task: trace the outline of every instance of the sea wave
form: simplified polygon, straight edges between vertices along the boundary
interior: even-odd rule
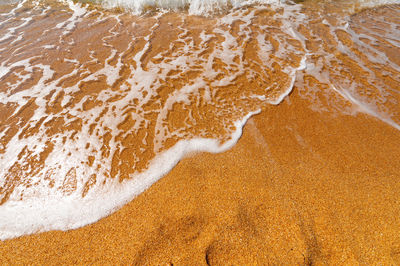
[[[339,4],[343,4],[352,12],[354,12],[364,8],[370,8],[390,4],[396,4],[400,3],[400,0],[334,0],[315,1],[315,0],[304,1],[294,0],[93,0],[97,3],[106,8],[124,8],[136,14],[141,14],[145,11],[151,9],[174,10],[172,11],[183,10],[187,10],[190,15],[208,15],[218,13],[232,9],[238,8],[249,5],[260,4],[280,5],[285,4],[293,4],[300,3],[307,4],[307,2],[335,2]]]
[[[240,136],[242,128],[249,116],[279,103],[295,88],[300,96],[308,99],[315,111],[350,115],[363,111],[400,130],[399,88],[400,70],[399,49],[400,45],[399,6],[369,9],[352,16],[340,11],[340,2],[333,6],[313,1],[298,6],[279,2],[242,8],[214,17],[191,16],[184,12],[153,12],[147,16],[135,16],[128,12],[109,12],[69,0],[57,1],[27,0],[0,9],[0,211],[0,239],[55,229],[67,230],[93,222],[111,213],[140,193],[166,173],[188,152],[199,151],[220,152],[234,145]]]
[[[190,15],[208,15],[222,12],[234,8],[255,4],[282,4],[286,0],[96,0],[96,2],[107,8],[123,8],[127,9],[135,14],[140,14],[149,9],[154,9],[171,10],[175,11],[180,10],[187,10]]]

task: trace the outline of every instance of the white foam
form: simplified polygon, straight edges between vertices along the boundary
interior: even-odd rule
[[[378,6],[392,4],[400,4],[400,0],[358,0],[354,2],[361,6],[359,7],[366,8],[376,7]]]
[[[8,73],[9,73],[9,69],[8,67],[0,66],[0,78],[2,78],[4,76]]]
[[[16,31],[21,28],[22,28],[28,24],[32,19],[31,17],[26,17],[28,18],[22,18],[23,21],[20,25],[13,27],[7,29],[7,33],[0,37],[0,42],[1,42],[10,38],[14,36],[15,36]]]
[[[300,64],[298,68],[292,70],[290,74],[291,79],[291,83],[290,84],[284,92],[280,94],[278,98],[274,100],[268,100],[267,102],[271,104],[276,105],[282,102],[285,97],[289,95],[293,88],[294,84],[296,80],[296,72],[299,71],[306,69],[306,56],[304,56],[301,60]]]
[[[87,14],[87,9],[84,7],[79,3],[75,3],[71,0],[57,0],[65,4],[68,4],[69,8],[73,11],[72,16],[66,21],[60,23],[56,25],[56,28],[59,29],[63,28],[64,29],[63,34],[66,35],[72,31],[75,28],[76,24],[82,21],[82,17]]]
[[[400,130],[400,125],[396,124],[393,120],[386,115],[378,111],[374,105],[369,105],[353,96],[348,90],[342,89],[337,89],[335,86],[331,85],[332,89],[344,98],[354,104],[358,110],[356,111],[370,115],[376,118],[398,130]]]
[[[170,132],[165,123],[168,114],[176,102],[189,103],[189,94],[196,95],[201,87],[207,91],[205,99],[211,100],[212,96],[205,80],[214,77],[212,61],[216,59],[223,61],[229,74],[218,86],[229,85],[238,75],[243,73],[243,62],[235,63],[233,57],[241,55],[243,51],[230,33],[218,30],[203,34],[203,43],[197,48],[189,37],[185,37],[187,30],[182,27],[179,41],[185,44],[180,48],[176,48],[168,58],[162,54],[154,56],[163,60],[158,65],[148,61],[146,68],[142,67],[142,57],[152,49],[148,43],[131,58],[136,64],[129,65],[131,73],[124,81],[120,91],[104,90],[94,97],[105,105],[93,108],[87,112],[83,112],[83,103],[94,96],[86,95],[77,104],[69,105],[73,100],[73,94],[80,91],[80,85],[86,82],[95,81],[104,75],[110,89],[117,79],[124,63],[122,58],[130,53],[136,37],[134,36],[125,51],[118,51],[108,44],[108,39],[117,38],[117,29],[121,22],[116,16],[114,29],[100,39],[109,52],[104,64],[99,70],[92,72],[85,68],[87,61],[81,63],[78,58],[63,58],[63,62],[71,63],[75,66],[71,72],[55,79],[55,72],[51,66],[31,61],[41,56],[34,56],[14,62],[12,55],[1,63],[0,72],[2,78],[16,68],[23,68],[23,71],[13,73],[19,78],[13,83],[8,83],[5,90],[0,93],[0,103],[18,105],[12,116],[18,115],[30,99],[34,99],[36,106],[32,118],[5,144],[4,153],[0,154],[0,173],[2,186],[7,190],[7,182],[14,182],[9,170],[16,164],[29,166],[26,162],[30,158],[39,157],[50,142],[55,146],[47,156],[42,168],[33,173],[28,169],[21,170],[21,178],[32,186],[27,186],[23,181],[15,186],[6,202],[0,206],[0,238],[4,239],[34,232],[54,229],[67,230],[93,222],[111,212],[142,191],[172,168],[185,154],[194,150],[216,152],[223,151],[235,143],[240,136],[242,123],[249,117],[237,124],[230,141],[220,146],[217,139],[203,139],[200,135],[184,136],[178,131]],[[167,138],[173,136],[186,139],[179,142],[169,151],[157,155],[144,173],[132,175],[132,181],[127,181],[123,184],[118,184],[119,175],[113,179],[109,178],[111,169],[112,158],[121,146],[121,142],[116,140],[116,136],[134,134],[151,122],[145,119],[142,107],[155,97],[157,88],[171,70],[185,73],[200,65],[204,67],[203,72],[197,80],[173,92],[158,112],[154,141],[154,152],[160,152]],[[58,30],[64,34],[72,32],[84,20],[87,13],[80,4],[65,1],[63,2],[71,11],[69,17],[54,26],[53,30]],[[82,128],[77,131],[69,130],[53,135],[47,133],[45,124],[58,118],[63,118],[66,126],[78,118],[82,120]],[[139,111],[130,114],[136,123],[126,132],[118,128],[125,118],[126,110],[133,105],[133,99],[139,100],[134,105]],[[197,56],[207,49],[206,41],[217,34],[226,40],[217,46],[207,58]],[[251,21],[252,13],[244,17],[239,13],[226,20],[217,23],[216,27],[227,26],[240,18],[247,26]],[[61,102],[63,110],[55,114],[47,114],[46,106],[56,101],[60,92],[65,94]],[[73,40],[63,43],[63,38],[56,38],[53,42],[40,44],[45,49],[52,49],[62,46],[75,45]],[[41,74],[39,80],[30,88],[14,91],[35,73],[38,69]],[[76,83],[64,88],[59,85],[60,81],[73,77],[83,72],[86,77]],[[102,135],[111,132],[108,155],[102,155]],[[96,184],[82,197],[84,187],[92,174],[97,174]],[[159,25],[156,21],[149,30],[150,34],[142,38],[149,43]],[[38,132],[28,137],[22,137],[23,130],[29,127],[38,128]],[[88,51],[90,61],[96,62],[95,51]],[[90,168],[86,163],[90,155],[96,159]],[[248,38],[247,28],[241,27],[244,38]],[[0,132],[0,136],[7,136],[8,128]],[[118,95],[118,100],[107,103],[107,101]],[[20,153],[25,149],[29,149],[29,155]],[[92,134],[89,125],[95,125]],[[157,21],[162,13],[154,17]],[[241,113],[238,117],[243,117],[247,113]],[[72,185],[64,187],[70,180]],[[105,115],[98,119],[103,110]],[[229,121],[221,121],[222,126]],[[179,79],[178,75],[169,77]],[[52,91],[52,96],[45,100]],[[147,143],[145,138],[141,143]]]
[[[260,110],[248,114],[241,120],[235,123],[235,129],[230,139],[224,143],[220,144],[217,140],[200,138],[180,141],[170,149],[159,154],[150,164],[149,169],[137,175],[132,176],[130,180],[120,184],[115,184],[102,193],[89,193],[87,197],[83,198],[74,196],[66,197],[30,198],[23,201],[8,201],[0,207],[0,240],[3,240],[20,236],[24,234],[29,234],[51,230],[64,230],[77,228],[94,222],[103,217],[108,215],[128,202],[141,193],[166,174],[187,154],[195,151],[199,151],[217,153],[225,151],[229,149],[236,144],[242,133],[242,129],[247,120],[253,115],[259,113]]]
[[[136,14],[140,14],[148,7],[150,7],[167,10],[177,10],[188,7],[189,14],[196,15],[207,15],[220,12],[229,8],[237,8],[248,5],[261,4],[266,4],[281,5],[282,3],[291,2],[287,0],[96,0],[99,2],[106,8],[111,8],[122,7],[127,9]],[[360,8],[367,8],[390,4],[399,4],[400,0],[350,0],[345,4],[353,3],[354,6]]]
[[[283,1],[279,0],[211,0],[98,0],[101,4],[107,8],[112,8],[121,7],[126,8],[136,14],[141,14],[146,7],[150,7],[168,10],[176,10],[188,7],[189,14],[196,15],[205,15],[215,13],[224,10],[230,6],[237,8],[245,5],[254,4],[279,4]]]

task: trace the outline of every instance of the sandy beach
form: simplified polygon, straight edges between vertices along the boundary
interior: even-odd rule
[[[308,1],[300,5],[278,2],[257,6],[239,0],[236,8],[218,0],[206,11],[192,1],[190,6],[173,5],[162,11],[142,0],[135,16],[132,7],[100,4],[75,1],[26,1],[0,5],[0,240],[0,265],[17,264],[54,265],[58,264],[207,265],[265,265],[269,264],[302,265],[400,265],[400,75],[400,6],[394,1],[353,1],[344,5],[337,1]],[[237,144],[223,153],[208,153],[199,151],[222,151],[232,146],[249,114],[255,114],[246,123]]]
[[[184,159],[167,175],[116,213],[93,224],[79,229],[65,232],[53,231],[0,242],[0,261],[4,264],[119,264],[149,265],[292,264],[370,264],[391,265],[400,264],[400,212],[399,197],[400,185],[399,172],[400,168],[399,131],[368,115],[345,116],[332,112],[317,112],[310,110],[311,102],[300,97],[295,87],[292,94],[278,106],[268,108],[248,121],[241,138],[234,148],[222,154],[198,153]]]

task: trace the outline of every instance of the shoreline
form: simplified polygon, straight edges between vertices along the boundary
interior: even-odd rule
[[[377,119],[361,113],[353,116],[311,111],[309,107],[312,103],[300,97],[296,88],[280,105],[268,107],[248,121],[243,130],[243,135],[232,149],[220,154],[199,153],[186,157],[169,173],[132,201],[113,214],[93,224],[68,232],[56,231],[37,234],[0,242],[0,261],[12,263],[69,263],[195,264],[242,263],[364,263],[400,264],[400,208],[398,202],[400,162],[394,158],[400,158],[400,151],[397,147],[400,142],[400,132]]]

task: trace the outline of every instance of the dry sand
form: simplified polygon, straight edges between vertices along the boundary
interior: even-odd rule
[[[0,263],[71,264],[148,264],[171,265],[268,264],[400,264],[400,159],[400,132],[368,115],[346,116],[326,112],[320,113],[311,110],[307,101],[299,97],[296,90],[282,104],[270,107],[248,121],[242,137],[234,148],[222,154],[197,154],[183,160],[166,176],[141,195],[112,215],[96,223],[79,229],[66,232],[49,232],[0,242]]]

